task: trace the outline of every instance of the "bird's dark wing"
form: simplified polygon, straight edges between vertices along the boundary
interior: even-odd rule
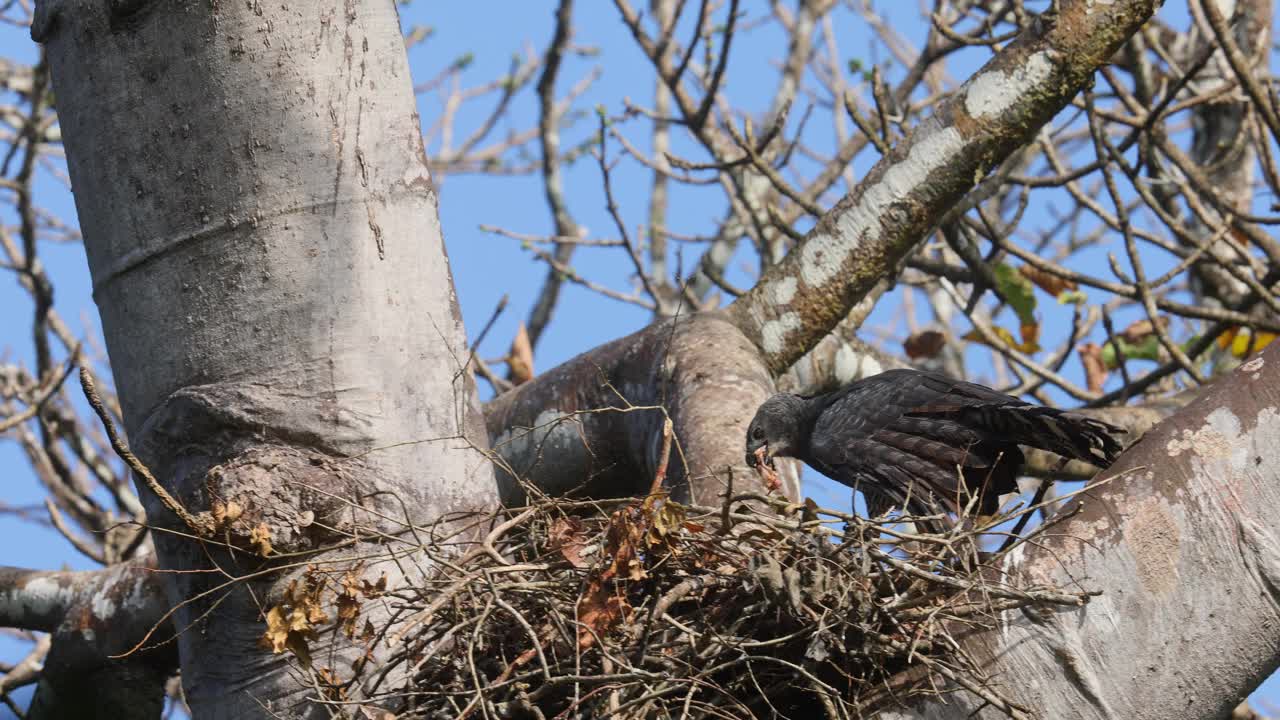
[[[878,495],[876,504],[905,505],[910,498],[914,512],[937,512],[936,500],[946,509],[954,512],[962,498],[962,468],[989,468],[995,459],[975,450],[983,438],[977,431],[951,418],[913,417],[911,411],[947,399],[952,381],[937,375],[915,371],[890,371],[854,384],[836,393],[816,422],[808,444],[807,461],[823,473],[844,484],[868,491],[869,500]]]
[[[982,386],[951,379],[939,374],[912,370],[894,370],[860,381],[819,401],[826,403],[811,432],[806,460],[821,472],[847,485],[873,488],[882,497],[902,506],[909,498],[932,496],[953,513],[973,494],[983,495],[982,512],[994,512],[999,495],[1015,490],[1023,459],[1019,443],[1107,466],[1121,448],[1109,433],[1115,428],[1080,415],[1032,405]],[[936,506],[913,502],[915,511],[935,511]]]

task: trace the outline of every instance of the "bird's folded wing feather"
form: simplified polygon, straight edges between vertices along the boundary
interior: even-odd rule
[[[945,400],[953,383],[940,376],[918,373],[898,375],[894,372],[856,385],[835,399],[819,417],[809,443],[811,462],[816,468],[843,484],[864,488],[871,486],[902,504],[909,495],[933,494],[953,511],[960,498],[961,481],[958,467],[986,467],[994,460],[971,450],[981,439],[976,431],[949,417],[914,417],[910,411]]]

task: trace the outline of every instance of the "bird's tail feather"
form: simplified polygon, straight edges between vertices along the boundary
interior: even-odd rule
[[[1053,452],[1064,457],[1086,461],[1103,468],[1110,466],[1123,448],[1114,435],[1125,433],[1123,429],[1082,414],[1046,407],[1023,404],[978,404],[974,405],[937,405],[917,409],[909,414],[948,417],[964,425],[997,434],[1019,444]]]

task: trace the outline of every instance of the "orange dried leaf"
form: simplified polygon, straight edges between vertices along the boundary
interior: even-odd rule
[[[525,325],[521,322],[511,344],[508,361],[510,380],[514,385],[520,385],[532,379],[534,374],[533,354],[531,344]]]
[[[304,666],[310,666],[311,658],[307,641],[315,632],[309,620],[307,611],[301,607],[287,608],[281,604],[269,609],[266,616],[267,629],[258,641],[261,646],[272,650],[273,654],[279,654],[288,648]]]
[[[1154,326],[1150,320],[1144,319],[1131,324],[1118,334],[1120,338],[1130,343],[1135,344],[1139,343],[1154,333]],[[1166,317],[1159,317],[1159,325],[1162,330],[1168,329],[1169,319]]]
[[[646,536],[646,542],[651,547],[669,542],[669,535],[683,524],[686,514],[683,506],[668,499],[661,506],[652,516],[649,530]]]
[[[215,524],[220,528],[230,524],[239,518],[243,515],[243,507],[238,503],[234,501],[223,502],[215,500],[212,505],[211,511]]]
[[[333,669],[326,667],[317,670],[316,676],[320,683],[321,690],[325,698],[333,702],[341,702],[347,699],[345,688],[345,684]]]
[[[605,570],[604,579],[625,576],[633,580],[642,579],[646,574],[638,559],[638,550],[645,534],[632,515],[632,508],[625,508],[614,512],[611,516],[606,538],[606,549],[612,560],[610,566]]]
[[[1077,347],[1085,373],[1088,387],[1091,392],[1101,392],[1110,372],[1103,357],[1102,347],[1095,343],[1085,343]]]
[[[1050,295],[1057,297],[1064,292],[1078,290],[1078,285],[1075,281],[1061,277],[1033,266],[1024,264],[1018,268],[1019,274]]]
[[[356,570],[350,570],[345,573],[338,590],[336,599],[338,620],[341,628],[348,638],[354,637],[360,608],[359,595],[361,591],[361,581]]]
[[[355,598],[361,591],[361,580],[358,569],[353,569],[345,572],[340,584],[339,594]]]
[[[558,517],[553,523],[549,531],[549,546],[554,551],[558,551],[574,568],[583,568],[588,567],[590,563],[582,558],[581,552],[586,545],[584,535],[584,525],[578,517]]]
[[[1034,323],[1021,325],[1022,341],[1018,341],[1008,329],[999,326],[991,328],[991,332],[997,337],[1002,344],[1025,354],[1031,354],[1039,351],[1038,339],[1039,325]],[[975,329],[964,335],[962,339],[979,343],[990,346],[985,337]]]
[[[281,606],[274,606],[268,610],[266,617],[267,628],[260,640],[261,645],[272,650],[275,655],[283,652],[286,646],[289,629],[284,610]]]
[[[306,608],[307,616],[306,614],[307,621],[313,625],[322,624],[328,622],[328,617],[326,612],[317,604],[309,604]]]
[[[610,590],[602,578],[594,578],[580,600],[578,604],[578,620],[580,624],[578,635],[578,649],[585,650],[594,645],[598,637],[602,637],[630,613],[631,609],[624,599]]]

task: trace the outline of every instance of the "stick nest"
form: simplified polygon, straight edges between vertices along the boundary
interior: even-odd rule
[[[659,494],[647,498],[599,502],[549,500],[490,519],[486,536],[439,566],[438,575],[421,587],[390,593],[399,601],[390,659],[362,678],[383,677],[366,698],[404,718],[647,718],[864,717],[922,694],[971,693],[1014,718],[1024,714],[962,649],[962,636],[994,626],[1001,612],[1028,605],[1082,605],[1089,595],[1015,584],[996,570],[1001,556],[976,554],[980,531],[959,527],[944,535],[906,535],[899,524],[870,522],[848,514],[758,495],[739,495],[721,509],[683,506]],[[408,684],[391,689],[384,679],[407,674]]]

